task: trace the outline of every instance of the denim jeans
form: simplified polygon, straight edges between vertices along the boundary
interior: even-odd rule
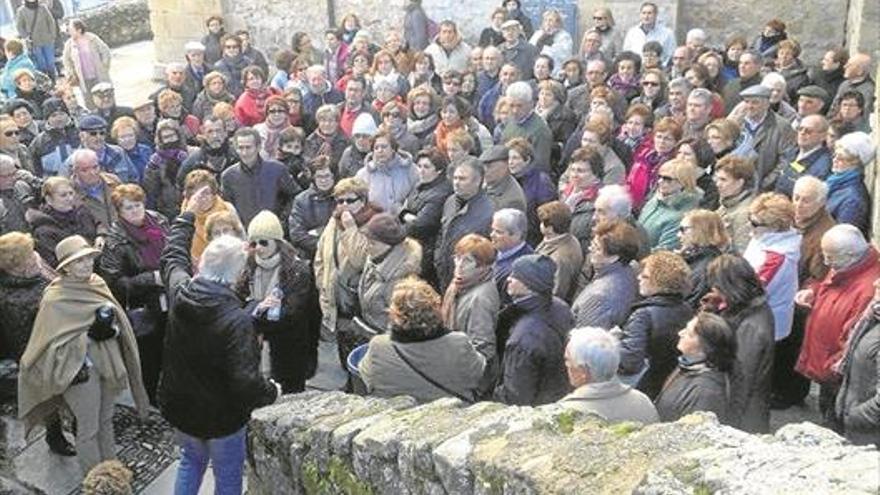
[[[33,47],[33,60],[37,68],[37,69],[54,79],[56,75],[55,68],[55,48],[53,44],[48,44],[46,45],[37,45]]]
[[[242,491],[242,485],[243,465],[246,452],[245,427],[228,436],[206,440],[191,436],[178,430],[176,434],[181,450],[181,458],[176,477],[174,495],[197,495],[209,460],[211,461],[215,484],[214,495],[240,495]]]

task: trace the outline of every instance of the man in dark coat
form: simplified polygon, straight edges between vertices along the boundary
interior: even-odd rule
[[[762,77],[760,72],[763,62],[761,55],[751,50],[747,50],[740,55],[738,66],[738,72],[740,77],[732,80],[725,85],[723,89],[722,94],[725,106],[725,113],[729,114],[733,109],[742,99],[739,94],[745,89],[760,84]]]
[[[453,173],[453,194],[446,199],[441,220],[441,229],[436,244],[434,260],[441,292],[449,285],[453,275],[453,254],[456,243],[465,235],[474,233],[488,237],[494,210],[492,203],[481,187],[483,179],[483,166],[475,159],[471,158],[463,161],[457,165]]]
[[[798,148],[796,158],[786,166],[783,166],[775,187],[777,192],[784,194],[790,198],[793,193],[794,185],[798,178],[808,175],[824,180],[831,172],[832,153],[825,143],[825,139],[829,125],[827,119],[820,115],[810,115],[805,117],[798,123],[796,140]]]
[[[273,403],[280,394],[280,385],[261,377],[259,369],[260,353],[251,315],[241,308],[241,301],[231,288],[245,267],[246,255],[241,240],[231,236],[222,236],[211,241],[200,259],[199,274],[193,279],[171,277],[178,269],[189,265],[189,251],[169,242],[162,259],[164,283],[169,288],[170,306],[164,352],[163,372],[159,389],[159,398],[162,415],[177,429],[183,458],[178,473],[178,480],[198,486],[209,459],[213,466],[218,489],[237,493],[241,491],[245,443],[245,426],[253,409]],[[223,452],[224,456],[214,456],[218,452]]]
[[[273,212],[280,218],[287,218],[292,200],[301,190],[284,165],[274,160],[264,160],[259,154],[261,139],[259,133],[252,128],[244,127],[236,132],[234,140],[240,161],[221,174],[221,188],[224,199],[233,204],[238,212],[243,224],[247,225],[258,212],[265,209]]]
[[[201,129],[202,145],[193,152],[188,155],[179,168],[176,180],[182,190],[186,177],[193,170],[202,169],[211,172],[219,184],[223,172],[239,160],[227,137],[227,133],[223,119],[219,117],[207,116],[202,123]]]
[[[535,406],[557,401],[570,391],[564,361],[564,349],[568,333],[574,325],[574,318],[568,305],[560,299],[553,296],[554,279],[556,268],[555,262],[547,256],[535,254],[521,257],[514,262],[506,290],[513,300],[511,307],[506,311],[512,313],[503,318],[511,323],[510,332],[505,344],[502,365],[502,381],[495,391],[495,399],[507,404]]]
[[[789,122],[769,109],[770,89],[762,85],[756,85],[741,91],[740,96],[745,102],[746,109],[742,129],[743,134],[751,139],[754,150],[758,154],[756,166],[758,182],[756,189],[760,191],[769,191],[773,189],[780,173],[795,157],[797,153],[795,134]]]

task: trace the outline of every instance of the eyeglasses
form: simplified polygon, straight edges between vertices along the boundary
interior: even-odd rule
[[[593,20],[598,21],[605,20],[605,17],[601,16],[593,16]]]
[[[660,84],[659,82],[651,81],[642,81],[641,84],[643,86],[652,86],[656,87],[661,85]]]
[[[382,150],[390,148],[390,145],[382,143],[376,143],[378,144],[374,144],[373,148],[376,150]]]
[[[89,136],[97,137],[98,136],[103,136],[107,133],[106,132],[105,130],[88,130],[86,131]]]
[[[659,175],[658,178],[660,181],[669,182],[674,182],[678,180],[674,177],[665,175]]]
[[[346,204],[354,204],[361,200],[361,198],[357,197],[348,197],[344,198],[337,198],[335,202],[339,205]]]
[[[260,240],[256,241],[252,241],[248,244],[252,249],[258,245],[262,247],[267,247],[270,241],[263,239]]]
[[[9,137],[18,136],[20,133],[20,131],[16,130],[10,130],[4,132],[4,136]]]

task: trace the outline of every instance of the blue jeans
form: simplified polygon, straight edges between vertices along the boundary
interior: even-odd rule
[[[49,44],[47,45],[37,45],[33,47],[33,58],[37,69],[54,79],[56,75],[55,68],[55,49],[54,45]]]
[[[215,482],[215,495],[242,495],[242,485],[243,465],[246,451],[245,434],[245,427],[228,436],[206,440],[191,436],[178,430],[177,435],[178,442],[181,448],[181,458],[176,477],[174,495],[197,495],[209,460],[211,461]]]

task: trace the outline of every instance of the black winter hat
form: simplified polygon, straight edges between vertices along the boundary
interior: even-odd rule
[[[511,272],[509,276],[514,278],[521,282],[533,292],[544,295],[552,294],[554,286],[554,281],[556,269],[556,263],[548,256],[541,254],[531,254],[519,257],[513,262]]]

